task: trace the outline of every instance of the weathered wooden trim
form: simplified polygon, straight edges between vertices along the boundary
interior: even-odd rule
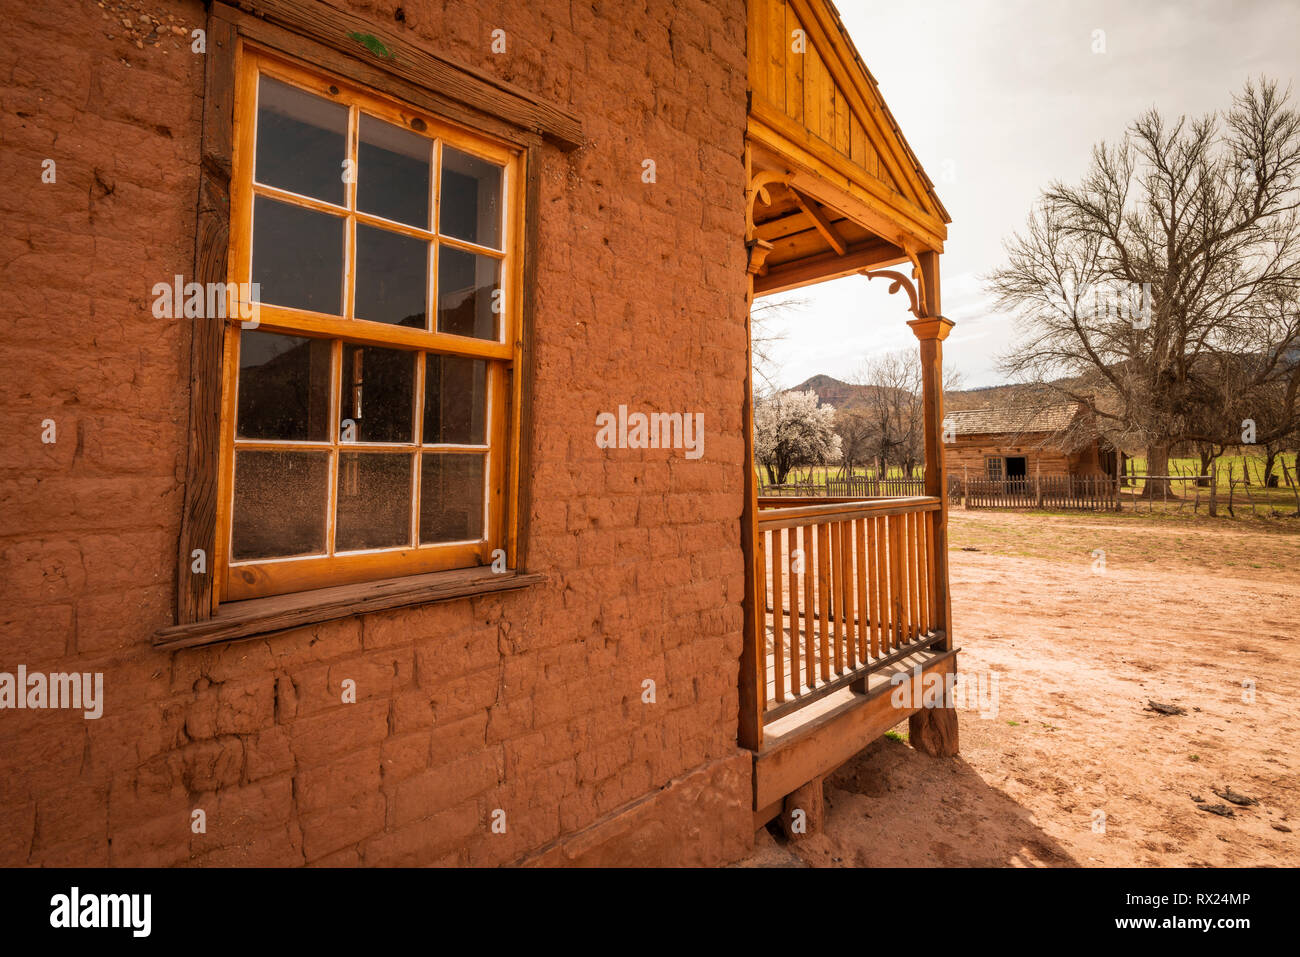
[[[534,435],[534,415],[533,386],[535,374],[534,341],[534,316],[536,312],[539,238],[541,149],[531,146],[524,156],[525,172],[524,228],[522,287],[521,292],[522,302],[518,323],[519,355],[514,372],[518,394],[518,415],[512,435],[515,473],[511,480],[515,503],[510,519],[513,524],[515,539],[514,567],[523,571],[528,567],[529,535],[533,483],[531,466]]]
[[[177,565],[176,618],[181,624],[206,620],[212,614],[214,577],[218,570],[216,548],[220,438],[221,368],[226,324],[222,317],[210,316],[192,320],[190,347],[190,406],[185,489]],[[200,283],[226,283],[230,231],[230,190],[234,119],[236,35],[235,26],[213,12],[207,20],[203,111],[193,281]],[[202,553],[202,572],[194,572],[198,552]]]
[[[444,113],[446,102],[455,102],[547,139],[568,151],[584,144],[582,124],[577,117],[527,91],[450,60],[426,48],[406,34],[394,32],[375,22],[374,18],[354,14],[315,0],[237,0],[238,7],[251,16],[247,18],[230,17],[250,39],[284,40],[261,35],[255,25],[258,20],[315,41],[417,88],[435,94],[445,102],[436,109]],[[426,105],[405,90],[396,94],[419,105]],[[372,78],[358,77],[382,90],[383,86]],[[214,10],[232,9],[221,3],[214,3]]]
[[[495,573],[487,567],[323,588],[275,597],[222,604],[217,614],[205,620],[162,629],[155,633],[154,647],[168,651],[208,644],[270,634],[306,625],[406,606],[452,600],[477,595],[520,589],[547,581],[544,575],[513,572]]]

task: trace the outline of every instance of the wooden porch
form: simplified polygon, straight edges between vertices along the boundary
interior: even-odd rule
[[[920,689],[896,696],[890,693],[910,674],[913,681],[955,670],[955,650],[946,649],[946,604],[940,597],[942,564],[937,550],[944,505],[939,498],[922,496],[866,499],[760,498],[758,517],[758,600],[763,608],[764,650],[759,694],[764,740],[756,752],[754,775],[756,825],[776,816],[786,795],[826,773],[917,710],[894,699],[920,703]]]
[[[754,754],[754,806],[756,827],[809,797],[818,806],[821,779],[901,720],[908,720],[913,746],[935,753],[955,753],[956,723],[951,707],[921,708],[919,689],[929,676],[956,674],[948,592],[946,479],[942,451],[942,344],[953,325],[940,311],[939,261],[950,220],[829,0],[749,0],[749,113],[746,142],[749,271],[753,298],[855,274],[888,280],[890,292],[904,292],[921,357],[926,468],[922,493],[883,498],[760,498],[753,468],[749,470],[742,536],[749,568],[740,686],[739,743]],[[746,408],[748,459],[752,463],[752,392]]]

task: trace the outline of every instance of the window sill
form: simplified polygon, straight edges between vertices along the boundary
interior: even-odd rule
[[[544,575],[518,572],[494,573],[488,568],[475,568],[318,589],[294,594],[234,602],[222,605],[215,616],[206,620],[163,628],[155,633],[153,646],[162,650],[173,650],[276,633],[306,625],[384,610],[520,589],[547,581]]]

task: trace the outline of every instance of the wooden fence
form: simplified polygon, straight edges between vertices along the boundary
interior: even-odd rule
[[[1119,508],[1116,479],[1108,476],[1045,475],[1022,478],[994,480],[981,477],[977,478],[958,479],[956,493],[963,499],[965,508],[1040,508],[1064,510],[1113,511]]]
[[[883,479],[859,476],[844,478],[827,478],[826,483],[826,494],[830,496],[874,498],[889,497],[912,497],[925,495],[924,478],[889,478]]]

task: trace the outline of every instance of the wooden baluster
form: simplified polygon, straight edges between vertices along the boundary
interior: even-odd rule
[[[801,547],[798,536],[802,530],[797,527],[788,529],[787,568],[787,577],[789,585],[789,600],[790,622],[789,634],[790,648],[790,675],[791,697],[799,697],[801,681],[799,666],[800,623],[799,616],[799,580],[802,573],[797,570],[796,553]]]
[[[830,677],[830,638],[829,631],[830,605],[829,526],[820,523],[817,527],[817,562],[818,596],[820,627],[820,673],[823,680],[828,681]]]
[[[870,637],[869,652],[872,658],[880,657],[880,637],[883,605],[881,590],[882,565],[879,561],[879,550],[882,540],[878,528],[879,519],[874,516],[866,518],[867,539],[868,583],[870,622]]]
[[[784,565],[782,551],[785,529],[774,529],[770,558],[771,562],[773,607],[773,662],[774,698],[777,703],[785,702],[784,631],[783,570]]]
[[[801,530],[803,535],[804,593],[804,654],[807,686],[810,690],[815,687],[816,677],[815,669],[816,653],[816,607],[814,595],[815,575],[815,557],[814,526],[806,525]]]
[[[904,615],[903,564],[901,560],[901,516],[891,515],[886,518],[889,534],[889,560],[891,607],[890,638],[890,649],[897,648],[901,644]]]
[[[868,654],[867,639],[869,624],[869,609],[867,595],[867,526],[869,519],[863,518],[855,521],[856,531],[856,573],[857,595],[856,658],[858,664],[866,664]]]
[[[853,564],[853,521],[840,522],[841,553],[840,571],[842,597],[844,658],[843,669],[846,673],[856,667],[855,630],[855,621],[856,605],[854,591]]]
[[[903,574],[904,579],[903,612],[904,621],[903,644],[911,642],[913,634],[914,618],[912,613],[914,593],[914,569],[912,563],[914,551],[911,532],[912,513],[904,513],[901,523]]]
[[[768,596],[767,583],[767,538],[770,533],[766,530],[759,529],[756,542],[757,552],[757,566],[758,572],[756,586],[757,626],[759,637],[759,649],[765,658],[762,671],[763,677],[758,693],[760,715],[766,709],[768,700],[767,687],[770,671],[766,661],[766,612]]]
[[[919,638],[921,631],[921,596],[922,588],[920,571],[924,567],[922,563],[919,527],[922,513],[914,512],[909,515],[910,538],[908,547],[911,590],[911,639]]]
[[[932,511],[920,515],[920,534],[923,576],[921,597],[922,601],[922,634],[928,634],[933,628],[933,618],[931,608],[934,572],[931,545]]]
[[[893,610],[891,589],[892,579],[889,550],[890,520],[887,516],[877,518],[877,566],[880,600],[879,610],[880,628],[880,639],[879,648],[881,656],[888,655],[891,645],[891,633],[893,618]]]
[[[841,555],[842,523],[836,521],[830,525],[831,534],[830,561],[831,593],[831,645],[832,657],[831,670],[832,674],[839,674],[841,669],[843,638],[843,628],[841,620],[844,604],[842,589],[842,564]]]

